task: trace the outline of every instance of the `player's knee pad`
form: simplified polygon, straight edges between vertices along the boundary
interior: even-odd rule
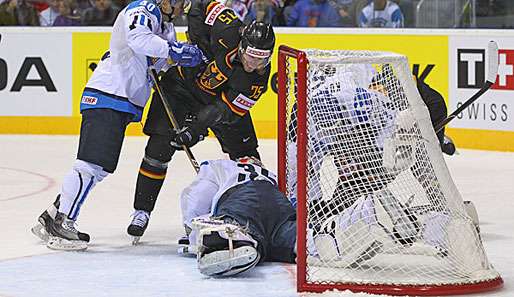
[[[171,139],[169,136],[157,135],[152,135],[149,139],[145,150],[145,154],[142,161],[140,168],[139,173],[151,179],[158,180],[164,180],[167,171],[168,165],[175,151],[173,147],[170,144]]]
[[[145,151],[145,157],[149,157],[150,159],[157,160],[162,163],[167,163],[171,161],[172,157],[175,152],[175,148],[171,144],[172,136],[156,135],[152,135],[149,139],[146,146]]]
[[[103,170],[101,166],[93,164],[89,162],[77,159],[74,164],[72,170],[64,178],[60,200],[59,211],[65,213],[70,218],[74,220],[76,219],[80,211],[81,206],[87,197],[92,188],[99,182],[103,180],[109,173]]]
[[[142,161],[140,168],[139,173],[152,179],[162,180],[165,178],[168,166],[168,162],[163,162],[159,160],[153,158],[145,154]]]
[[[77,159],[73,165],[73,169],[80,174],[83,178],[87,180],[91,178],[93,178],[93,183],[101,182],[109,173],[103,170],[101,166],[85,161]]]

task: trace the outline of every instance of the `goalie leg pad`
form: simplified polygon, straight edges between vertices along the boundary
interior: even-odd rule
[[[257,265],[260,259],[260,255],[257,249],[257,242],[242,227],[226,223],[222,220],[210,218],[200,218],[192,220],[193,232],[197,232],[197,255],[198,267],[201,273],[210,276],[231,276],[245,271]]]
[[[340,215],[334,216],[325,221],[321,228],[321,232],[314,237],[314,243],[319,256],[321,260],[338,267],[351,267],[356,265],[373,257],[380,252],[385,241],[390,241],[387,234],[382,227],[377,222],[372,198],[363,196],[356,201],[352,206],[348,208]]]
[[[251,245],[237,247],[231,251],[225,250],[216,251],[203,255],[198,258],[198,268],[202,274],[210,276],[230,276],[238,274],[248,270],[257,265],[260,259],[260,256],[257,250]]]
[[[411,244],[417,240],[420,229],[417,217],[392,194],[388,189],[384,189],[373,194],[374,199],[374,203],[376,206],[377,216],[378,222],[386,228],[396,239],[400,243],[406,245]]]

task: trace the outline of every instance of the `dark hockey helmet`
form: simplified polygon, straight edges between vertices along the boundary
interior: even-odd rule
[[[269,64],[275,43],[275,35],[272,26],[263,22],[254,21],[242,28],[241,35],[241,39],[239,47],[239,52],[242,62],[248,64],[247,66],[254,69],[258,68],[262,69]]]

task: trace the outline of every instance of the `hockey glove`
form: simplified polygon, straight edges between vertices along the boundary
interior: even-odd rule
[[[172,60],[179,66],[192,67],[196,66],[202,62],[204,56],[201,50],[195,45],[188,44],[186,43],[182,43],[174,41],[173,43],[169,43],[169,54]]]
[[[184,145],[188,147],[192,147],[193,146],[200,141],[201,141],[205,138],[204,134],[189,126],[184,126],[177,134],[175,137],[174,141],[172,143],[173,146],[180,146]]]

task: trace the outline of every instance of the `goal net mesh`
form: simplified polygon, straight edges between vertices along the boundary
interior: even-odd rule
[[[298,266],[298,273],[304,273],[305,284],[349,288],[353,285],[403,287],[423,288],[473,285],[502,279],[489,263],[476,228],[463,206],[463,201],[450,176],[431,122],[429,113],[418,92],[406,58],[393,53],[360,51],[334,51],[306,50],[308,62],[306,77],[296,76],[298,60],[289,56],[280,67],[286,78],[281,88],[285,99],[285,123],[281,126],[286,132],[279,141],[285,148],[284,160],[278,160],[285,164],[285,192],[289,199],[305,210],[304,224],[299,222],[299,233],[305,246],[305,267]],[[298,83],[303,80],[306,86],[305,103],[299,101]],[[305,197],[298,197],[298,178],[304,178]],[[298,166],[298,154],[304,154],[305,171]],[[306,142],[304,146],[298,142],[298,133],[305,133]],[[304,125],[299,125],[299,111],[306,114]]]

